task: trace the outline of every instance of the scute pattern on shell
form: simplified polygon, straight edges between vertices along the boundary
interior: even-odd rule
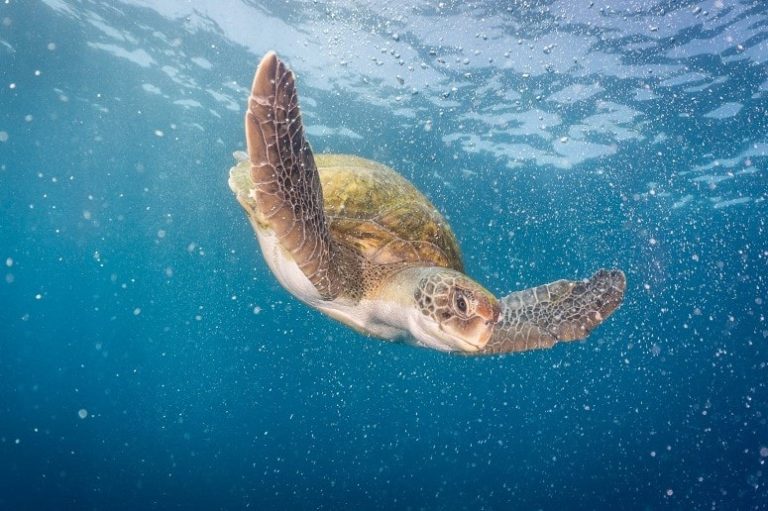
[[[458,243],[448,223],[429,200],[410,183],[391,168],[373,161],[353,156],[320,154],[315,157],[320,175],[324,196],[324,207],[335,242],[351,247],[365,258],[371,266],[408,263],[443,267],[464,271]]]

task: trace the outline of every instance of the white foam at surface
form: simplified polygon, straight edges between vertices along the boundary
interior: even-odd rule
[[[676,35],[678,28],[687,27],[692,27],[701,23],[700,19],[689,9],[670,10],[665,13],[663,23],[652,22],[645,16],[627,16],[627,11],[637,11],[642,4],[638,4],[631,2],[594,3],[593,7],[587,8],[582,3],[576,8],[571,0],[558,0],[549,7],[554,11],[568,13],[569,22],[582,24],[586,26],[593,25],[597,11],[605,6],[605,10],[601,11],[600,24],[607,29],[613,29],[622,33],[629,33],[651,35],[655,38],[662,38]],[[656,28],[652,32],[651,28]]]
[[[716,184],[723,181],[728,180],[734,177],[731,175],[715,175],[708,174],[704,175],[698,176],[692,179],[693,182],[703,182],[709,184]]]
[[[512,112],[504,112],[491,114],[482,112],[469,112],[460,116],[462,120],[476,123],[488,129],[492,128],[496,128],[510,135],[517,135],[542,136],[541,126],[550,126],[560,124],[560,119],[557,115],[544,112],[540,110],[531,110],[522,113]],[[546,136],[546,140],[552,137]]]
[[[634,94],[634,101],[646,101],[656,99],[658,96],[649,88],[642,88],[636,90]]]
[[[548,130],[562,124],[562,119],[558,114],[537,109],[533,109],[525,112],[515,114],[511,117],[518,123],[518,127],[508,130],[509,134],[521,136],[538,136],[547,139],[552,138]]]
[[[84,20],[108,37],[122,43],[129,43],[134,45],[138,45],[138,40],[129,33],[117,29],[108,24],[102,17],[92,11],[84,11]]]
[[[768,142],[758,142],[751,145],[734,156],[729,158],[716,158],[706,164],[695,166],[692,168],[692,172],[698,172],[720,167],[726,168],[733,167],[744,163],[745,160],[751,157],[756,156],[764,157],[768,156]],[[685,173],[681,173],[683,176]]]
[[[161,66],[161,71],[167,75],[171,80],[185,88],[192,89],[198,88],[196,81],[194,79],[182,72],[177,68],[173,66],[167,65]]]
[[[720,76],[706,82],[700,85],[692,86],[685,89],[685,92],[692,93],[699,92],[707,90],[711,90],[712,87],[723,83],[728,80],[728,76]]]
[[[483,111],[479,112],[470,112],[460,115],[460,119],[478,124],[485,130],[493,130],[493,133],[510,136],[529,137],[535,136],[549,141],[553,136],[549,130],[553,127],[560,125],[562,121],[559,115],[537,109],[524,112],[497,112],[491,113]]]
[[[743,51],[743,56],[748,59],[757,64],[765,64],[768,60],[768,42],[764,39],[759,41],[755,44],[747,48]]]
[[[141,67],[146,68],[156,64],[156,61],[143,49],[128,50],[118,45],[94,42],[87,42],[89,47],[105,51],[116,57],[128,60]]]
[[[623,50],[629,52],[629,51],[646,50],[654,49],[659,46],[657,40],[651,40],[649,41],[635,41],[627,43],[623,46]]]
[[[333,136],[354,139],[362,139],[363,137],[357,133],[346,127],[333,128],[325,125],[320,124],[320,125],[305,126],[305,131],[308,135],[318,137],[328,137]]]
[[[304,94],[300,99],[300,107],[304,107],[308,106],[313,108],[317,107],[317,101],[313,98]]]
[[[153,94],[160,95],[162,94],[162,90],[158,87],[152,84],[148,83],[144,83],[143,85],[142,83],[142,89],[147,92]]]
[[[226,109],[232,111],[236,112],[240,112],[241,108],[240,103],[230,96],[207,88],[206,92],[218,102],[223,104]]]
[[[678,209],[686,205],[692,201],[693,199],[693,195],[689,194],[687,194],[672,204],[672,209]]]
[[[212,69],[212,63],[208,60],[202,57],[194,57],[190,59],[191,61],[192,62],[198,66],[203,69],[208,70]]]
[[[181,100],[177,100],[173,101],[173,104],[187,108],[201,108],[202,104],[199,102],[195,100],[187,99],[179,99]]]
[[[78,13],[69,5],[63,0],[42,0],[42,2],[51,8],[59,13],[67,16],[74,19],[79,19]]]
[[[590,159],[611,155],[617,152],[617,145],[607,145],[590,142],[583,140],[569,140],[566,142],[555,141],[553,144],[554,151],[568,159],[572,166],[576,165]]]
[[[396,117],[410,119],[417,119],[418,115],[414,109],[408,108],[401,108],[393,110],[393,113]]]
[[[459,133],[453,133],[443,137],[443,141],[450,147],[457,143],[467,153],[488,153],[496,157],[505,159],[509,168],[516,168],[527,162],[534,162],[538,165],[551,165],[558,168],[568,169],[573,166],[574,162],[564,157],[534,147],[528,144],[520,143],[503,143],[481,138],[475,134]]]
[[[671,48],[667,53],[667,57],[674,59],[684,58],[689,59],[694,56],[710,54],[711,55],[721,55],[730,49],[744,47],[744,43],[754,36],[760,36],[762,27],[754,23],[754,18],[747,16],[739,20],[728,21],[728,18],[739,14],[738,9],[733,9],[729,16],[717,19],[718,26],[725,29],[722,34],[717,37],[708,37],[704,39],[695,38],[685,43]],[[735,59],[750,59],[758,63],[764,62],[768,57],[760,53],[760,43],[743,51],[739,51],[730,58]],[[733,34],[738,34],[738,39],[733,38]],[[729,60],[726,56],[725,60]]]
[[[579,124],[574,125],[569,128],[569,135],[575,139],[583,138],[586,133],[595,133],[609,135],[616,141],[641,140],[645,138],[637,128],[637,118],[642,116],[642,113],[627,106],[612,102],[600,101],[598,105],[601,112],[584,118]]]
[[[503,107],[521,98],[519,93],[514,90],[507,87],[502,83],[502,75],[494,72],[486,82],[486,83],[475,89],[474,94],[475,99],[482,98],[486,98],[497,106]]]
[[[716,119],[724,119],[736,116],[739,113],[743,106],[741,103],[735,102],[728,102],[709,112],[703,115],[704,117]]]
[[[662,81],[658,86],[665,87],[672,87],[679,86],[691,83],[696,83],[708,80],[710,75],[699,72],[686,72]]]
[[[571,104],[580,101],[586,100],[604,91],[604,88],[597,82],[589,84],[581,84],[577,83],[569,86],[549,96],[546,100],[566,104]]]
[[[728,200],[722,200],[718,197],[717,200],[713,200],[714,203],[713,206],[716,209],[720,209],[733,206],[746,204],[752,201],[752,197],[742,197]]]
[[[344,101],[360,101],[399,119],[389,126],[420,127],[425,116],[438,119],[424,108],[432,103],[456,128],[442,139],[447,144],[471,152],[482,151],[508,160],[513,167],[522,161],[568,169],[582,162],[620,151],[623,143],[648,139],[662,142],[651,119],[627,105],[658,98],[652,87],[685,87],[688,94],[709,90],[725,82],[727,77],[687,70],[685,62],[642,63],[643,59],[626,59],[620,50],[651,51],[668,37],[698,27],[715,35],[704,41],[672,42],[669,55],[682,50],[686,59],[693,55],[730,53],[724,58],[755,59],[766,43],[758,41],[734,54],[735,46],[761,29],[746,25],[745,7],[734,4],[709,16],[697,15],[687,8],[672,8],[660,19],[623,1],[587,9],[574,9],[569,0],[556,0],[546,11],[558,13],[558,23],[593,26],[591,31],[554,30],[527,37],[520,24],[525,17],[485,8],[481,5],[457,3],[442,11],[438,4],[419,5],[403,0],[393,0],[385,5],[369,0],[316,6],[311,2],[295,2],[298,22],[281,20],[280,7],[264,7],[235,0],[199,0],[193,4],[184,0],[120,0],[110,11],[87,4],[76,10],[60,0],[44,0],[45,4],[68,16],[78,17],[95,28],[91,47],[112,53],[144,67],[155,67],[182,88],[200,91],[197,78],[213,68],[211,53],[187,56],[181,37],[151,32],[140,26],[121,32],[109,13],[120,14],[121,4],[149,9],[190,32],[211,31],[249,49],[254,60],[204,92],[229,111],[241,113],[253,67],[266,50],[275,48],[295,72],[306,93],[331,91]],[[595,102],[596,112],[586,103],[583,117],[563,127],[557,108],[580,101]],[[611,90],[612,101],[595,101],[612,82],[608,80],[595,81],[595,76],[639,80],[623,90]],[[557,84],[555,93],[537,99],[539,107],[523,111],[542,81]],[[162,76],[151,76],[142,88],[153,95],[174,89]],[[218,116],[215,105],[200,94],[174,102],[188,108],[202,106]],[[738,114],[742,103],[728,103],[704,115],[708,118],[725,119]],[[307,119],[314,119],[318,104],[304,94],[300,100]],[[350,136],[316,124],[318,136]],[[367,23],[374,15],[391,20],[391,25],[373,27]],[[727,39],[735,27],[740,31],[737,39]],[[433,49],[437,55],[427,57],[426,49]],[[392,38],[393,31],[408,37]],[[649,19],[657,20],[652,31]],[[689,51],[694,43],[699,53]],[[768,90],[766,81],[759,90]]]

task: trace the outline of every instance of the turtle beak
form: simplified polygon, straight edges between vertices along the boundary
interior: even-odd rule
[[[451,339],[453,344],[460,350],[466,352],[474,352],[483,348],[489,340],[493,330],[486,325],[486,321],[482,318],[476,317],[468,321],[454,317],[446,321],[437,323],[439,330]]]

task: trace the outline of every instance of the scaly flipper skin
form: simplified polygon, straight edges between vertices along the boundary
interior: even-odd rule
[[[561,280],[534,288],[513,293],[500,300],[502,310],[490,340],[483,350],[474,354],[481,355],[515,352],[552,347],[556,342],[583,339],[593,329],[607,318],[622,302],[626,285],[625,275],[620,270],[601,270],[585,281],[571,281]]]
[[[255,74],[245,120],[245,127],[252,180],[255,186],[251,193],[256,205],[256,220],[260,227],[274,231],[282,248],[286,250],[325,300],[331,300],[341,293],[341,281],[332,275],[333,246],[327,220],[323,208],[323,193],[311,148],[305,138],[293,73],[279,60],[274,52],[269,52],[263,58]]]

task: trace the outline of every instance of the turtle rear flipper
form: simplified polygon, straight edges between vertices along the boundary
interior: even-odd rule
[[[281,246],[290,256],[324,299],[334,299],[340,292],[341,283],[331,275],[332,242],[327,220],[323,208],[323,193],[312,151],[305,137],[293,74],[273,52],[268,52],[262,60],[255,74],[245,120],[245,127],[252,185],[248,193],[252,207],[250,211],[259,227],[273,231]]]
[[[553,347],[556,342],[583,339],[593,329],[607,318],[622,302],[626,285],[624,273],[618,270],[601,270],[585,281],[571,281],[563,280],[513,293],[500,300],[502,310],[492,336],[485,348],[479,354],[506,353]]]

